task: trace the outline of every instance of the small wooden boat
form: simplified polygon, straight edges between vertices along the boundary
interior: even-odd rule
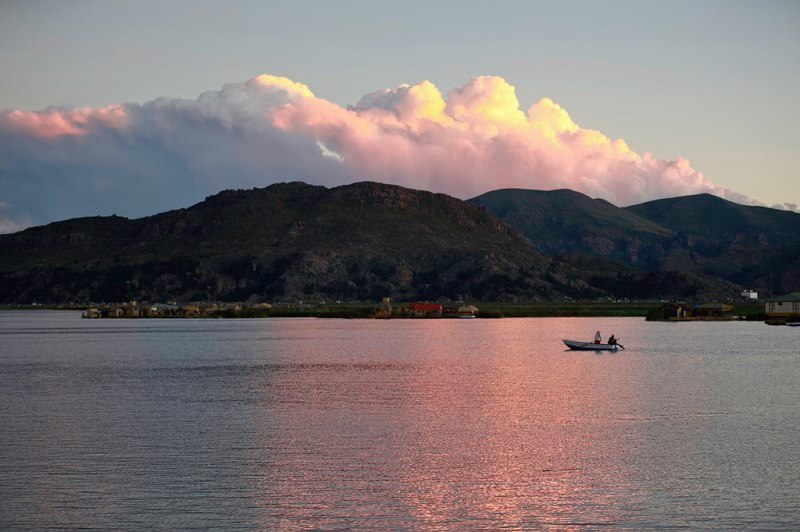
[[[569,349],[574,350],[601,351],[616,351],[619,349],[619,345],[603,344],[604,343],[597,344],[590,342],[583,342],[565,339],[561,339]]]

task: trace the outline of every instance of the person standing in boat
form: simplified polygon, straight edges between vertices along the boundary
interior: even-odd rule
[[[599,330],[598,330],[595,335],[594,342],[596,344],[600,344],[601,342],[602,336]]]

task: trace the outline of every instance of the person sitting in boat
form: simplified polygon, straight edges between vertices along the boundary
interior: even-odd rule
[[[595,335],[594,342],[596,344],[600,344],[601,342],[602,336],[599,330],[598,330]]]
[[[618,345],[617,344],[617,340],[613,334],[612,334],[608,340],[608,342],[607,343],[612,346]]]

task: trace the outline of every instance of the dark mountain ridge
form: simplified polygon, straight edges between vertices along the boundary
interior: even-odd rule
[[[521,232],[538,251],[551,255],[569,255],[574,253],[596,255],[632,263],[646,262],[649,256],[662,253],[661,244],[667,239],[674,236],[675,232],[636,214],[617,207],[602,199],[592,199],[578,192],[564,189],[547,191],[512,189],[504,189],[487,193],[467,201],[474,204],[483,206],[496,215],[505,223]]]
[[[743,235],[761,235],[770,239],[771,243],[782,245],[800,244],[800,214],[766,207],[741,205],[710,194],[700,194],[680,197],[656,200],[624,208],[624,210],[654,222],[677,233],[691,234],[699,237],[717,240],[735,240]]]
[[[468,201],[484,206],[497,215],[508,225],[520,231],[541,252],[562,257],[578,269],[588,282],[620,297],[657,272],[662,280],[668,276],[680,275],[702,284],[714,278],[758,290],[762,293],[788,291],[800,283],[800,214],[762,207],[745,206],[706,194],[659,200],[624,208],[617,207],[603,200],[594,200],[574,191],[532,191],[501,190],[488,193]],[[653,293],[662,293],[661,289],[653,289]]]
[[[765,292],[771,283],[775,292],[795,289],[800,283],[800,214],[739,205],[708,195],[660,200],[623,209],[573,191],[497,190],[465,202],[445,195],[368,182],[330,188],[296,182],[276,184],[262,189],[222,191],[193,206],[138,219],[114,216],[71,219],[0,236],[0,303],[148,300],[377,300],[385,296],[404,300],[437,298],[495,300],[642,298],[718,299],[734,297],[743,286]]]
[[[634,213],[655,221],[676,232],[673,244],[661,262],[664,268],[681,268],[687,271],[704,272],[756,289],[763,293],[793,291],[800,283],[800,214],[764,207],[740,205],[709,194],[657,200],[625,208]]]
[[[327,189],[302,183],[283,183],[260,189],[223,191],[194,206],[134,220],[114,216],[74,219],[0,236],[0,302],[112,300],[140,299],[151,300],[241,300],[251,297],[275,299],[325,299],[374,300],[384,296],[407,299],[448,297],[499,300],[513,298],[542,299],[603,296],[602,292],[571,276],[568,267],[554,263],[529,247],[521,236],[487,211],[445,195],[368,182]]]

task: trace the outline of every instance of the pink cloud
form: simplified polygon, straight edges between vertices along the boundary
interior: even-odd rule
[[[520,109],[514,88],[502,78],[481,76],[450,92],[445,99],[434,85],[427,81],[414,85],[382,90],[364,96],[356,106],[346,109],[314,96],[281,106],[270,113],[276,128],[310,136],[338,155],[355,178],[386,180],[411,187],[428,188],[466,198],[499,187],[546,189],[569,188],[619,204],[629,204],[657,198],[706,192],[740,200],[744,197],[714,184],[682,158],[672,161],[655,159],[650,153],[637,154],[621,139],[610,139],[598,131],[581,128],[561,106],[545,97],[525,112]]]
[[[101,128],[122,128],[128,119],[123,105],[114,105],[99,109],[84,108],[65,110],[53,108],[38,112],[31,112],[19,110],[0,112],[0,128],[2,128],[40,138],[82,135],[94,132]]]
[[[14,218],[39,223],[65,217],[97,214],[100,205],[105,213],[140,215],[182,206],[225,188],[261,186],[278,181],[301,180],[328,187],[367,179],[446,193],[465,199],[498,188],[556,189],[568,188],[624,205],[665,197],[708,192],[746,204],[754,201],[714,184],[682,158],[670,161],[632,151],[626,142],[578,125],[564,108],[549,98],[542,98],[525,111],[520,106],[514,87],[501,77],[479,76],[444,95],[431,81],[375,91],[362,97],[354,106],[343,107],[315,95],[306,85],[283,77],[265,74],[241,83],[232,83],[193,99],[160,98],[143,104],[124,104],[95,109],[46,109],[39,112],[0,109],[0,200],[14,205]],[[0,229],[16,226],[7,221]]]

